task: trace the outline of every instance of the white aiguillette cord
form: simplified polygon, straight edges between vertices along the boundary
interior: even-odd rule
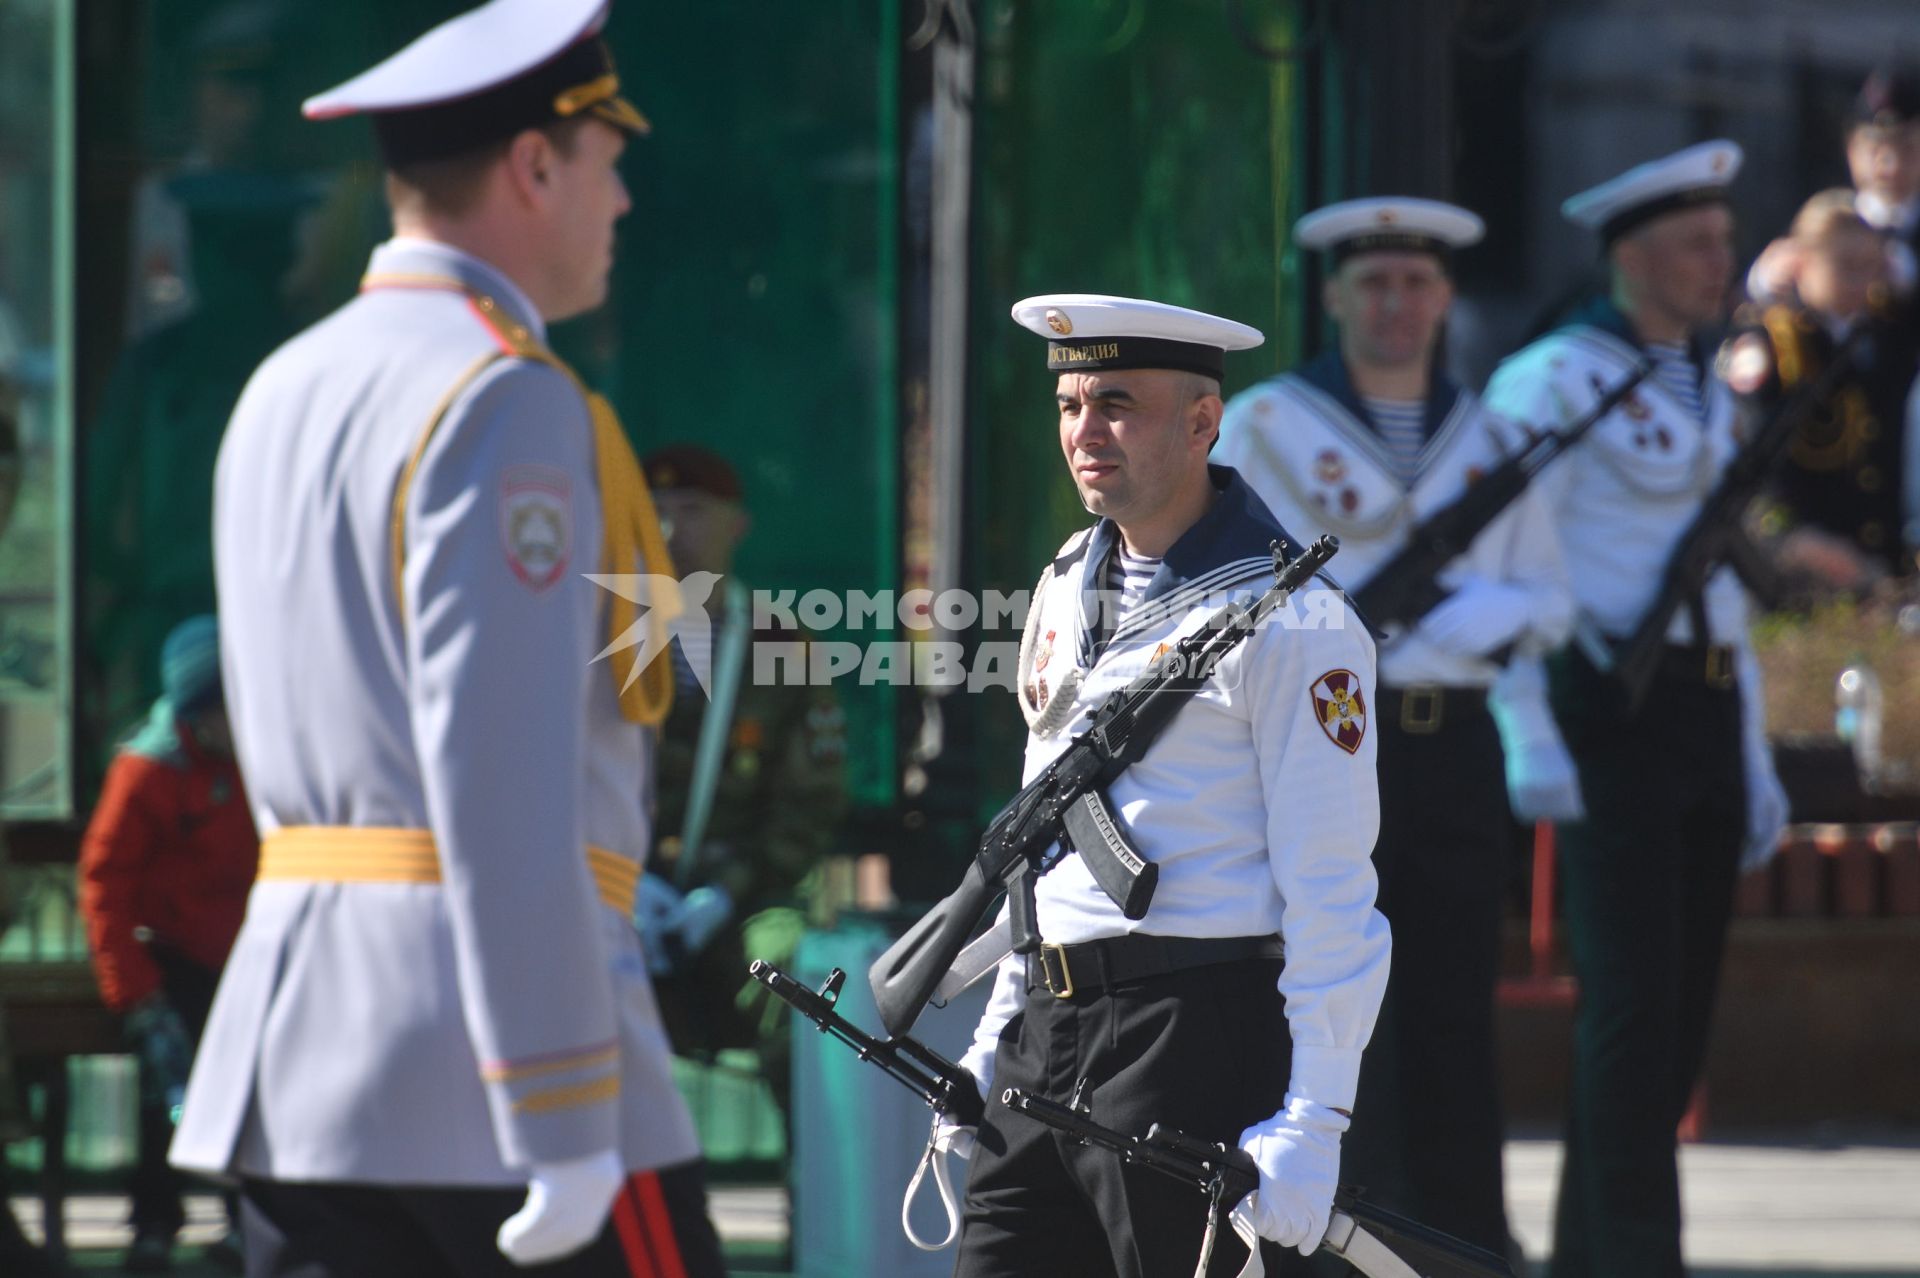
[[[948,1166],[953,1140],[962,1134],[964,1129],[952,1128],[942,1133],[942,1115],[934,1114],[927,1144],[907,1188],[902,1206],[901,1219],[903,1230],[911,1243],[922,1251],[940,1251],[955,1242],[961,1229],[960,1206],[952,1184]],[[929,1168],[948,1219],[948,1231],[940,1241],[930,1243],[919,1236],[911,1222],[911,1206]]]

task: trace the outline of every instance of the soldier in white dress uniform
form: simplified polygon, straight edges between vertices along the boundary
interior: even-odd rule
[[[972,1160],[956,1274],[964,1278],[1034,1275],[1145,1278],[1192,1272],[1206,1220],[1205,1196],[1099,1149],[1074,1146],[999,1101],[1008,1086],[1088,1107],[1094,1120],[1139,1135],[1156,1122],[1248,1149],[1261,1169],[1259,1192],[1242,1208],[1277,1273],[1306,1262],[1280,1248],[1315,1249],[1324,1233],[1361,1061],[1387,974],[1389,943],[1368,858],[1377,830],[1373,641],[1336,588],[1317,582],[1238,647],[1109,793],[1160,880],[1146,917],[1129,922],[1072,852],[1037,882],[1037,916],[1047,961],[1005,960],[965,1064],[990,1100]],[[1064,545],[1035,593],[1019,693],[1030,724],[1024,771],[1030,780],[1084,727],[1096,707],[1230,598],[1250,599],[1272,583],[1271,543],[1298,549],[1233,470],[1207,464],[1220,419],[1223,352],[1259,343],[1257,331],[1210,315],[1131,299],[1076,294],[1030,298],[1013,308],[1021,324],[1049,338],[1062,451],[1084,506],[1100,520]],[[1217,1249],[1210,1273],[1234,1273],[1247,1253],[1229,1240]]]
[[[637,463],[610,408],[544,348],[545,325],[603,301],[615,223],[630,205],[614,162],[645,122],[624,98],[599,32],[606,0],[498,0],[447,22],[361,76],[306,103],[309,117],[371,113],[386,165],[396,236],[375,251],[359,296],[272,354],[247,385],[222,446],[215,483],[215,553],[228,705],[262,843],[260,873],[194,1069],[172,1155],[178,1166],[240,1179],[249,1274],[370,1278],[504,1274],[538,1262],[546,1274],[721,1275],[694,1130],[670,1076],[670,1055],[629,915],[650,833],[639,798],[673,679],[665,657],[639,668],[633,648],[594,662],[640,611],[583,575],[672,573]],[[639,630],[665,629],[665,600]]]
[[[1722,321],[1734,265],[1727,189],[1741,162],[1740,149],[1725,141],[1701,144],[1644,165],[1565,202],[1565,216],[1598,234],[1608,256],[1610,295],[1593,300],[1567,324],[1502,363],[1486,391],[1493,409],[1542,430],[1572,422],[1641,360],[1652,362],[1652,375],[1539,481],[1560,534],[1577,606],[1576,639],[1549,663],[1553,711],[1577,769],[1587,819],[1568,825],[1560,842],[1570,953],[1580,985],[1570,1117],[1553,1252],[1554,1278],[1682,1274],[1675,1132],[1700,1070],[1735,878],[1744,857],[1761,860],[1776,844],[1786,811],[1763,732],[1759,683],[1747,637],[1747,600],[1737,580],[1724,569],[1674,617],[1649,695],[1634,709],[1604,668],[1614,645],[1635,631],[1653,603],[1672,552],[1739,443],[1733,397],[1715,373],[1707,338]]]
[[[1565,640],[1573,611],[1553,525],[1537,495],[1528,491],[1502,513],[1438,579],[1449,595],[1415,624],[1391,626],[1381,648],[1377,709],[1382,825],[1373,860],[1380,877],[1379,905],[1394,931],[1395,969],[1362,1073],[1359,1114],[1348,1142],[1348,1176],[1378,1202],[1499,1254],[1509,1249],[1502,1180],[1503,1131],[1495,1071],[1494,1007],[1504,895],[1512,854],[1503,750],[1487,694],[1516,648],[1538,656]],[[1451,503],[1524,440],[1440,368],[1440,335],[1452,299],[1451,254],[1481,238],[1481,219],[1465,209],[1434,201],[1393,197],[1347,201],[1309,214],[1295,228],[1296,243],[1331,256],[1323,302],[1339,333],[1338,346],[1305,365],[1239,394],[1228,405],[1215,458],[1239,471],[1283,524],[1307,538],[1331,531],[1341,539],[1338,575],[1357,591],[1408,545],[1410,529]]]

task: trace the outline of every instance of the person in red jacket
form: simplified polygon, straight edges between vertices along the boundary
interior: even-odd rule
[[[139,1157],[131,1188],[134,1241],[123,1265],[129,1273],[167,1272],[174,1238],[184,1221],[180,1176],[166,1164],[166,1151],[194,1052],[224,962],[240,927],[258,859],[258,841],[233,753],[222,694],[215,618],[200,615],[172,630],[162,647],[162,695],[145,724],[124,743],[112,764],[84,838],[80,860],[79,906],[88,930],[95,974],[105,1004],[121,1015],[140,1061],[142,1094]]]

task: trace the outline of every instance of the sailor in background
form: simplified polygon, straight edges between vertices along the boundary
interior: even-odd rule
[[[1736,390],[1747,396],[1747,411],[1764,417],[1779,411],[1790,396],[1819,378],[1845,350],[1851,366],[1832,395],[1799,430],[1771,484],[1772,504],[1762,524],[1777,535],[1775,562],[1793,578],[1814,583],[1816,597],[1836,591],[1864,592],[1889,576],[1911,577],[1920,545],[1920,469],[1914,465],[1920,430],[1920,332],[1893,299],[1882,238],[1861,215],[1855,191],[1838,188],[1814,195],[1796,217],[1788,238],[1787,287],[1775,301],[1749,303],[1735,317],[1742,331],[1729,347],[1727,368]]]
[[[1734,403],[1717,375],[1706,337],[1722,323],[1734,266],[1727,188],[1742,161],[1736,145],[1719,140],[1651,162],[1565,201],[1564,215],[1596,233],[1605,249],[1610,287],[1563,326],[1502,363],[1485,393],[1491,408],[1537,429],[1554,429],[1577,418],[1643,359],[1654,373],[1538,481],[1560,535],[1577,605],[1576,640],[1551,660],[1551,696],[1556,719],[1576,765],[1587,816],[1562,832],[1562,880],[1574,971],[1580,985],[1570,1117],[1553,1252],[1553,1278],[1682,1275],[1675,1131],[1700,1072],[1736,875],[1745,856],[1754,863],[1772,853],[1787,814],[1764,735],[1758,673],[1747,638],[1748,601],[1735,577],[1723,570],[1675,616],[1650,694],[1634,709],[1604,670],[1610,646],[1633,633],[1656,600],[1670,556],[1736,448]]]
[[[172,1155],[177,1166],[240,1179],[247,1269],[252,1278],[475,1278],[538,1263],[551,1275],[723,1274],[705,1210],[699,1151],[630,919],[650,832],[641,789],[673,688],[664,597],[649,611],[585,578],[672,580],[672,569],[637,462],[613,412],[545,348],[545,326],[604,301],[616,223],[630,205],[615,163],[645,122],[623,97],[600,32],[606,0],[497,0],[438,26],[379,66],[305,105],[309,117],[372,114],[397,235],[375,250],[359,296],[270,355],[244,390],[221,449],[215,481],[214,548],[228,711],[262,842],[259,874],[193,1070]]]
[[[1361,1060],[1386,979],[1389,945],[1368,857],[1377,831],[1373,641],[1335,588],[1315,584],[1241,643],[1108,793],[1147,859],[1159,865],[1158,890],[1144,919],[1128,921],[1073,852],[1036,883],[1041,954],[1004,960],[965,1064],[989,1099],[971,1169],[956,1275],[1156,1278],[1192,1272],[1207,1217],[1204,1195],[1098,1148],[1072,1145],[999,1101],[1009,1086],[1088,1108],[1094,1121],[1141,1135],[1155,1122],[1248,1150],[1261,1171],[1258,1191],[1239,1210],[1263,1239],[1270,1272],[1289,1272],[1324,1236]],[[1015,320],[1048,339],[1062,452],[1083,506],[1100,520],[1065,543],[1036,590],[1018,691],[1030,723],[1024,778],[1031,781],[1087,724],[1093,710],[1232,598],[1251,600],[1273,583],[1272,543],[1300,552],[1233,470],[1207,464],[1220,419],[1224,351],[1258,345],[1258,331],[1211,315],[1135,299],[1069,294],[1030,298],[1014,306]],[[1235,1273],[1245,1249],[1221,1244],[1208,1272]]]
[[[1885,251],[1888,283],[1907,324],[1920,325],[1920,201],[1920,67],[1889,62],[1874,69],[1862,84],[1848,114],[1843,146],[1859,215],[1878,235]],[[1771,242],[1756,260],[1747,277],[1747,290],[1756,301],[1769,302],[1786,298],[1792,290],[1798,258],[1791,234]]]
[[[1489,526],[1439,580],[1452,594],[1416,624],[1383,640],[1375,724],[1379,745],[1381,833],[1372,858],[1380,877],[1379,907],[1393,929],[1395,960],[1379,1025],[1364,1060],[1356,1122],[1348,1142],[1348,1180],[1367,1187],[1370,1199],[1502,1255],[1509,1247],[1502,1178],[1503,1127],[1496,1078],[1494,1005],[1505,885],[1512,860],[1504,755],[1487,695],[1516,647],[1539,656],[1567,637],[1573,609],[1552,523],[1536,495],[1528,491]],[[1322,301],[1338,332],[1338,344],[1316,360],[1238,395],[1228,404],[1215,459],[1238,470],[1283,524],[1307,538],[1329,531],[1342,540],[1336,575],[1357,591],[1407,543],[1409,532],[1525,441],[1441,369],[1443,328],[1452,299],[1451,254],[1481,239],[1482,221],[1466,209],[1418,198],[1376,198],[1344,202],[1307,214],[1295,228],[1296,243],[1330,255]]]

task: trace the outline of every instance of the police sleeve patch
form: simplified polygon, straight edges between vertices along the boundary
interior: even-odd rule
[[[1312,683],[1310,691],[1317,722],[1331,741],[1349,754],[1356,753],[1364,739],[1367,723],[1367,710],[1358,677],[1350,670],[1337,669],[1326,672]]]
[[[565,572],[570,558],[572,533],[571,486],[567,472],[549,466],[528,464],[510,467],[502,472],[499,499],[500,530],[508,565],[518,580],[537,594],[554,585]]]

